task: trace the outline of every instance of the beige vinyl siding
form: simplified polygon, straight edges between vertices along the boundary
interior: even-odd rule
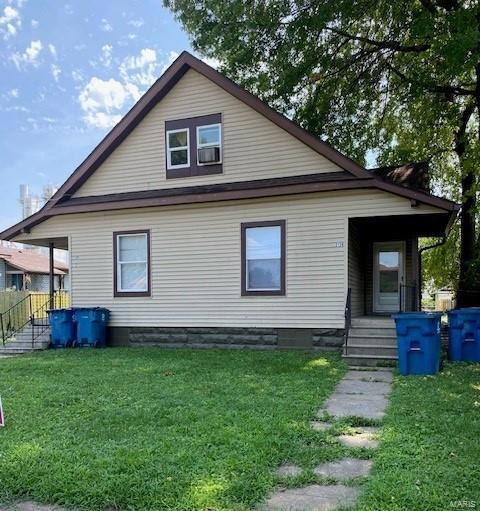
[[[72,302],[74,306],[104,306],[112,310],[112,326],[224,326],[342,328],[347,283],[346,236],[348,217],[379,215],[435,213],[434,207],[411,208],[410,201],[381,191],[359,190],[307,194],[278,198],[235,201],[201,205],[160,207],[121,211],[56,216],[33,228],[30,234],[21,236],[25,240],[69,236],[71,252],[71,276]],[[287,295],[283,297],[241,296],[240,267],[240,224],[244,222],[286,219],[287,273]],[[151,229],[152,283],[152,298],[113,298],[113,231]]]
[[[348,286],[351,290],[351,307],[352,317],[357,317],[365,314],[364,303],[364,295],[365,291],[364,282],[365,277],[364,264],[364,248],[365,244],[362,241],[359,229],[350,222],[349,228],[348,245]]]
[[[86,196],[113,193],[239,181],[337,171],[341,169],[251,108],[222,89],[195,71],[189,70],[167,96],[151,110],[135,129],[78,191],[74,196]],[[166,180],[165,161],[165,121],[205,115],[215,113],[222,113],[223,149],[223,174],[173,179]]]

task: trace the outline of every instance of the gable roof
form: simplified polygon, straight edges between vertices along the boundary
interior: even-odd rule
[[[297,124],[273,109],[257,97],[247,91],[205,63],[189,53],[184,51],[108,134],[71,175],[59,189],[49,202],[53,205],[73,195],[132,131],[159,101],[164,98],[167,94],[189,69],[193,69],[280,127],[318,153],[358,178],[370,178],[371,176],[367,170],[326,143],[302,128]]]
[[[0,247],[0,260],[4,260],[8,265],[27,273],[44,274],[49,274],[49,258],[30,249],[16,249],[4,247]],[[68,273],[68,266],[60,261],[54,260],[54,273],[58,275],[63,275]]]
[[[453,202],[388,182],[384,181],[280,113],[199,59],[184,51],[79,166],[40,211],[0,233],[0,239],[10,239],[51,217],[58,214],[88,211],[97,211],[133,207],[227,200],[339,189],[376,188],[448,211],[458,211],[459,206]],[[286,178],[275,178],[268,180],[254,180],[241,183],[231,183],[236,190],[224,190],[221,185],[214,185],[173,189],[168,192],[155,190],[152,198],[148,192],[133,192],[129,194],[114,194],[92,198],[72,198],[72,196],[126,138],[158,102],[162,100],[189,69],[196,71],[262,115],[300,141],[341,168],[344,172],[337,172],[316,178],[298,175],[292,183]]]

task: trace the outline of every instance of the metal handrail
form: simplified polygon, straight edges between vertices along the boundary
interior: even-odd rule
[[[62,291],[56,291],[53,296],[53,299],[49,296],[41,305],[34,310],[33,308],[32,295],[30,294],[23,298],[4,312],[0,312],[0,332],[3,345],[10,339],[19,333],[29,324],[31,325],[32,341],[32,348],[35,341],[41,334],[47,330],[49,326],[48,319],[48,310],[56,307],[57,305],[62,306]]]
[[[34,348],[34,344],[36,339],[41,336],[44,332],[48,330],[49,324],[48,311],[56,307],[57,298],[58,294],[55,292],[53,296],[48,298],[48,300],[34,311],[32,311],[30,319],[31,328],[31,332],[32,348]]]
[[[10,307],[5,311],[0,313],[0,320],[3,346],[6,342],[6,341],[20,331],[30,322],[32,307],[31,295],[29,294]]]
[[[345,309],[344,316],[345,320],[344,325],[344,355],[348,355],[348,338],[349,332],[351,325],[351,299],[352,289],[348,287],[347,293]]]

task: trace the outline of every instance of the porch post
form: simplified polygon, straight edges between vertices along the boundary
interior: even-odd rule
[[[54,307],[54,295],[55,291],[54,282],[54,243],[50,242],[49,245],[49,288],[50,304],[50,308],[53,309]]]

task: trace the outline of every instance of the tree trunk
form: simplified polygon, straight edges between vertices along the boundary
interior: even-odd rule
[[[476,305],[480,305],[479,301],[480,296],[476,291],[480,290],[480,275],[474,275],[470,267],[475,258],[475,239],[476,186],[476,177],[471,168],[467,167],[464,160],[464,156],[467,146],[467,127],[477,105],[475,102],[467,104],[462,114],[460,126],[456,134],[455,147],[455,151],[459,159],[462,176],[461,180],[462,202],[462,207],[460,215],[461,234],[460,249],[460,268],[459,283],[457,293],[457,305],[461,307]],[[480,80],[477,87],[478,97],[480,97]],[[480,66],[477,66],[477,74],[480,79]]]
[[[475,212],[476,208],[475,185],[475,175],[471,172],[466,172],[461,181],[462,193],[462,209],[460,217],[461,233],[460,260],[460,270],[459,287],[457,295],[457,305],[462,307],[480,305],[480,275],[474,275],[470,269],[470,265],[475,258],[475,247],[476,243],[475,228]]]

